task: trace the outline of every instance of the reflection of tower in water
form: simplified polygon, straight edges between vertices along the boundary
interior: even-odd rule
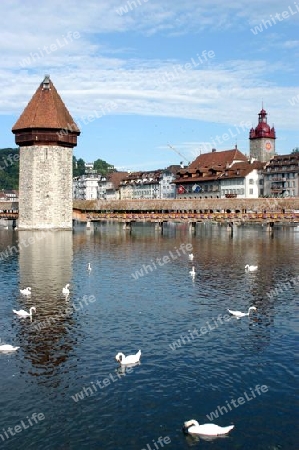
[[[73,257],[72,242],[72,231],[19,231],[19,248],[20,288],[29,286],[33,289],[31,296],[24,298],[21,294],[19,307],[26,310],[33,306],[37,307],[31,323],[29,319],[17,321],[23,350],[26,354],[26,359],[31,361],[31,367],[26,369],[34,375],[42,375],[53,374],[60,364],[66,362],[68,353],[74,346],[68,330],[74,323],[71,313],[66,315],[65,311],[73,301],[62,295],[62,288],[66,283],[70,283],[72,278],[72,261]]]

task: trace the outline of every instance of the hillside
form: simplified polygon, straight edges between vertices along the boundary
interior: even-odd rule
[[[0,150],[0,189],[8,190],[13,189],[18,189],[19,179],[19,148],[5,148]]]
[[[19,148],[4,148],[0,150],[0,190],[5,190],[18,189],[19,185]],[[81,158],[77,159],[74,155],[73,158],[73,176],[79,176],[85,173],[85,161]],[[105,175],[107,174],[108,170],[113,170],[113,166],[106,162],[98,158],[94,163],[94,169],[98,171],[98,173]]]

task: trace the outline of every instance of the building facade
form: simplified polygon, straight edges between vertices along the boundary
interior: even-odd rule
[[[177,171],[180,166],[169,166],[168,168],[159,170],[142,172],[132,172],[122,179],[119,186],[121,199],[160,199],[164,198],[167,199],[175,198],[176,192],[176,188],[174,183]]]
[[[264,195],[264,190],[263,169],[265,164],[257,161],[253,162],[246,161],[248,162],[237,163],[233,164],[230,169],[224,171],[220,178],[221,198],[257,198]]]
[[[120,183],[128,174],[128,172],[112,172],[104,176],[100,179],[98,183],[98,199],[103,200],[116,200],[120,199],[120,191],[119,187]]]
[[[72,181],[73,147],[77,145],[77,141],[80,131],[60,97],[49,76],[47,74],[20,117],[11,130],[15,135],[15,141],[20,148],[19,195],[19,229],[72,229]]]
[[[86,173],[80,176],[73,179],[73,198],[76,199],[93,200],[97,199],[98,195],[98,183],[102,176],[98,174],[96,170],[89,169]]]
[[[295,152],[287,155],[275,155],[266,166],[263,172],[264,178],[264,192],[267,197],[295,197],[299,196],[299,152]]]
[[[233,150],[216,151],[214,148],[211,152],[205,153],[199,156],[187,167],[179,170],[175,182],[177,188],[176,197],[189,199],[196,198],[221,198],[221,183],[223,174],[231,168],[235,163],[247,163],[248,161],[246,156],[235,147]]]

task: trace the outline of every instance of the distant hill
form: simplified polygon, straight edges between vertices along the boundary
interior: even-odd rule
[[[0,150],[0,189],[10,190],[11,189],[18,189],[19,183],[19,148],[5,148]]]
[[[0,150],[0,190],[4,189],[6,190],[17,189],[18,191],[19,185],[19,148],[4,148]],[[73,177],[83,175],[85,171],[85,161],[81,158],[77,159],[74,155],[73,158]],[[100,173],[106,175],[108,171],[115,171],[112,165],[109,164],[105,161],[99,159],[94,162],[94,169]]]

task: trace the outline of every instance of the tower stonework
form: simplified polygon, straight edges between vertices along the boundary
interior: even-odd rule
[[[15,135],[15,142],[20,146],[19,197],[19,229],[72,229],[72,187],[73,147],[77,145],[77,137],[81,133],[60,97],[47,74],[20,117],[11,130]]]
[[[268,162],[275,154],[275,143],[276,135],[274,127],[270,128],[267,122],[267,112],[262,108],[259,114],[258,124],[256,128],[251,128],[249,133],[250,147],[250,157],[262,162]]]

